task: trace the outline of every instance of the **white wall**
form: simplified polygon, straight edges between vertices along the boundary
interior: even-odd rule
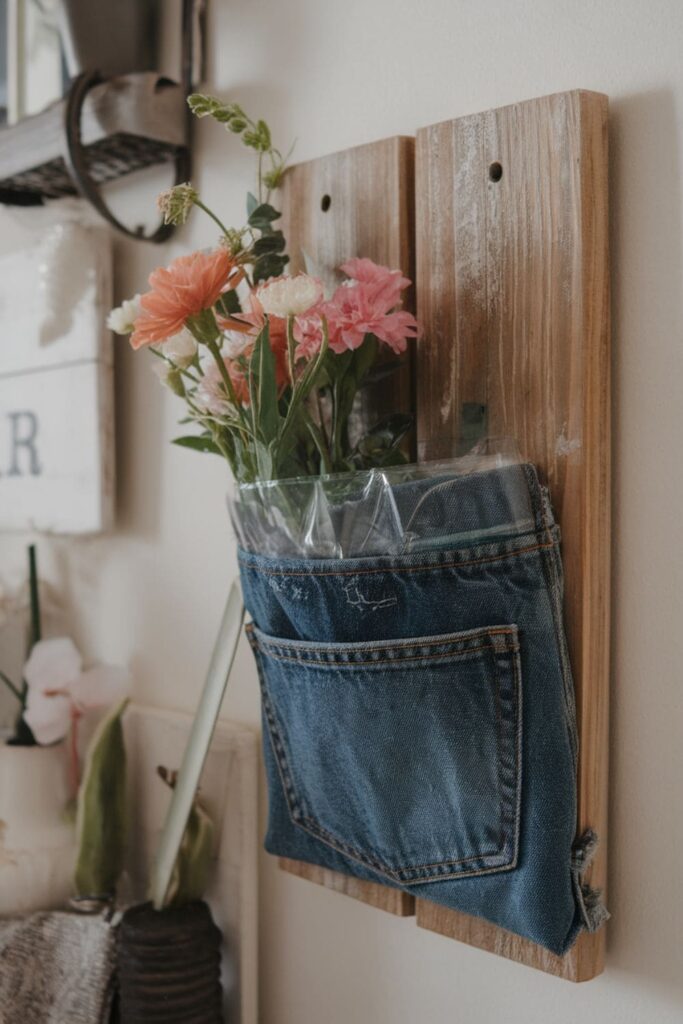
[[[266,118],[285,147],[296,136],[299,160],[475,111],[573,87],[602,90],[611,96],[615,413],[614,634],[609,953],[605,976],[583,986],[573,986],[417,929],[410,920],[399,920],[283,874],[263,857],[261,982],[263,1024],[487,1024],[505,1019],[510,1024],[627,1024],[680,1022],[683,1016],[682,776],[683,562],[680,541],[683,348],[680,289],[682,276],[681,151],[683,88],[683,6],[676,0],[490,0],[425,0],[416,6],[387,0],[211,0],[210,87]],[[120,343],[116,367],[119,462],[119,526],[114,536],[85,542],[42,541],[46,567],[73,604],[77,639],[90,656],[131,663],[141,700],[190,710],[194,708],[235,560],[224,504],[228,476],[219,461],[170,447],[179,407],[161,388],[144,362]],[[251,168],[248,157],[214,123],[198,125],[195,181],[209,202],[222,209],[228,221],[239,218]],[[212,241],[212,225],[197,219],[164,251],[117,241],[117,290],[120,297],[139,290],[154,263]],[[257,690],[249,653],[243,650],[224,714],[252,723],[258,722]],[[11,575],[23,562],[23,538],[0,537],[0,566]],[[145,178],[124,194],[140,210],[152,202],[156,184]]]

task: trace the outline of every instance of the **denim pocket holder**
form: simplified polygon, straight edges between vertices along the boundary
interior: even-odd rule
[[[531,466],[514,466],[453,481],[443,508],[454,543],[402,555],[339,559],[278,558],[241,551],[240,566],[245,602],[254,622],[248,629],[261,680],[269,812],[266,847],[270,852],[411,891],[414,895],[488,920],[562,955],[582,928],[596,928],[605,915],[600,901],[580,880],[595,841],[590,834],[576,845],[576,730],[573,689],[562,622],[562,575],[558,534],[546,496]],[[513,489],[517,509],[528,509],[528,522],[519,533],[504,528],[507,506],[500,497]]]
[[[470,876],[513,868],[517,861],[521,788],[521,679],[516,626],[503,626],[411,640],[326,645],[271,639],[252,627],[249,631],[259,667],[265,720],[291,820],[315,838],[394,883],[409,885],[432,879]]]

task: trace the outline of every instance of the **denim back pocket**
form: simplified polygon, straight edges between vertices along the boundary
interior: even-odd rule
[[[313,837],[400,886],[507,870],[516,867],[519,843],[521,783],[521,677],[517,627],[511,624],[414,639],[350,643],[321,643],[271,638],[252,625],[247,628],[259,669],[265,721],[291,821]]]

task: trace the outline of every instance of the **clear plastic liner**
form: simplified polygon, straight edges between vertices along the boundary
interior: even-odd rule
[[[480,441],[470,453],[457,458],[325,476],[269,481],[237,486],[228,501],[232,522],[240,547],[250,552],[274,557],[330,559],[407,553],[450,544],[473,543],[533,529],[533,515],[521,469],[498,473],[491,472],[522,465],[516,442],[505,439]],[[484,488],[474,475],[489,474]],[[471,486],[462,483],[469,477]]]

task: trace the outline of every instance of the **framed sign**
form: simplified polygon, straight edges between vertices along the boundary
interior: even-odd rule
[[[0,530],[31,529],[70,534],[96,533],[108,528],[112,523],[114,482],[112,367],[111,337],[104,324],[111,303],[111,264],[109,235],[102,229],[68,223],[54,225],[37,247],[3,256],[0,260]]]

